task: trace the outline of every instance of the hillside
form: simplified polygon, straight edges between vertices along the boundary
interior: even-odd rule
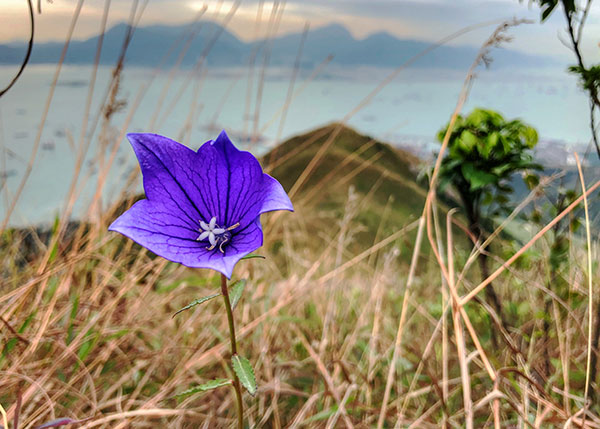
[[[348,207],[349,187],[353,187],[357,199],[356,220],[361,226],[359,235],[371,242],[381,225],[380,233],[389,234],[418,217],[423,209],[426,190],[415,181],[421,161],[409,153],[360,134],[350,128],[341,126],[338,134],[302,185],[294,190],[295,183],[311,162],[336,131],[338,124],[331,125],[291,138],[263,157],[263,163],[267,171],[281,182],[286,190],[292,193],[292,200],[296,206],[310,207],[306,212],[311,218],[310,222],[324,223],[322,230],[330,228],[342,218]],[[323,212],[330,213],[324,216]]]

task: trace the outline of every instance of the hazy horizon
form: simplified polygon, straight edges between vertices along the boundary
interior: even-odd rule
[[[368,0],[337,0],[326,3],[311,0],[303,2],[291,1],[285,3],[279,26],[275,32],[277,36],[300,32],[306,23],[313,29],[333,24],[342,24],[359,40],[376,33],[385,32],[399,38],[433,42],[464,27],[489,21],[506,19],[514,17],[533,20],[530,25],[523,25],[511,31],[514,38],[509,47],[514,50],[530,54],[550,55],[567,63],[572,62],[572,53],[561,42],[558,36],[564,33],[565,23],[562,11],[555,13],[544,23],[540,24],[540,10],[537,5],[511,0],[461,0],[453,2],[440,0],[414,1]],[[155,0],[148,3],[141,16],[139,25],[144,26],[156,24],[173,25],[183,25],[190,22],[205,4],[207,8],[202,18],[221,23],[236,2],[221,0],[198,1],[192,0]],[[262,11],[257,0],[241,1],[227,29],[242,41],[250,41],[265,37],[274,2],[262,2]],[[36,42],[63,41],[76,4],[76,0],[56,0],[52,3],[42,2],[42,14],[36,13]],[[0,43],[4,44],[28,39],[29,35],[29,21],[26,3],[18,0],[5,0],[2,15],[5,20],[10,20],[12,25],[0,27]],[[74,40],[86,39],[98,34],[103,9],[100,5],[84,3],[74,34]],[[593,60],[600,52],[592,35],[600,33],[600,8],[596,7],[591,9],[586,25],[583,43],[584,55]],[[114,0],[110,6],[108,24],[109,28],[128,19],[131,2],[124,0]],[[489,33],[488,27],[470,32],[454,41],[449,45],[479,46]]]

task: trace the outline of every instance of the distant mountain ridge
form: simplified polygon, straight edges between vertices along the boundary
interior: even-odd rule
[[[339,24],[332,24],[309,31],[302,55],[301,68],[311,68],[322,62],[330,54],[334,55],[332,63],[342,66],[396,67],[431,45],[429,42],[397,38],[389,33],[380,32],[361,39],[354,38],[347,28]],[[221,33],[207,55],[206,64],[215,67],[244,66],[254,53],[261,62],[265,47],[270,47],[270,66],[293,66],[302,35],[297,33],[280,36],[268,41],[244,42],[218,24],[210,21],[204,21],[198,24],[199,30],[182,62],[183,67],[192,67],[203,54],[217,33]],[[190,26],[151,25],[136,28],[126,56],[126,64],[138,66],[155,66],[172,47],[176,44],[169,57],[174,62],[188,35],[181,36]],[[441,46],[416,62],[414,66],[425,68],[463,68],[471,64],[479,48],[467,46]],[[495,67],[525,67],[546,66],[558,63],[552,57],[526,54],[508,49],[496,49],[493,53]],[[108,30],[104,36],[101,64],[114,64],[118,57],[128,28],[128,24],[120,23]],[[71,42],[65,61],[69,64],[93,64],[99,35],[83,40]],[[59,58],[63,46],[62,42],[35,43],[30,61],[34,64],[55,63]],[[0,64],[17,64],[21,62],[26,50],[25,42],[0,45]]]

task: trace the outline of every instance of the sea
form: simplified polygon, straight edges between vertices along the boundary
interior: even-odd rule
[[[405,69],[399,72],[387,69],[326,67],[322,70],[263,69],[256,68],[161,71],[126,66],[120,75],[118,91],[111,95],[110,86],[113,67],[100,66],[93,81],[93,67],[66,65],[61,68],[57,85],[51,89],[57,65],[29,65],[14,87],[0,99],[0,219],[4,217],[27,169],[38,130],[42,129],[39,151],[35,154],[30,174],[9,221],[12,226],[49,225],[63,212],[82,142],[90,142],[77,181],[77,197],[71,218],[84,217],[114,143],[117,153],[102,190],[102,204],[106,206],[121,195],[127,179],[137,167],[135,157],[123,134],[127,132],[151,132],[164,135],[196,148],[225,129],[237,145],[260,155],[287,138],[336,121],[344,121],[355,130],[428,158],[437,148],[436,134],[449,120],[464,82],[466,70]],[[469,97],[463,109],[466,114],[476,106],[500,111],[507,119],[518,118],[537,128],[541,140],[563,148],[588,144],[590,139],[588,102],[575,77],[566,72],[567,65],[543,69],[494,69],[493,65],[489,68],[480,67],[471,83]],[[5,86],[16,72],[15,67],[1,66],[0,86]],[[116,110],[109,115],[99,108],[105,99],[114,95]],[[86,116],[86,101],[94,81],[92,103]],[[133,188],[130,192],[142,191],[139,174]],[[394,73],[395,77],[385,85],[380,84]],[[43,117],[49,101],[48,115]]]

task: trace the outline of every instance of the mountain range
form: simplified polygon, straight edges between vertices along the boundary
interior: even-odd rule
[[[182,67],[191,67],[198,61],[217,34],[219,35],[206,58],[206,65],[217,67],[244,66],[255,54],[258,62],[262,64],[265,47],[269,49],[269,65],[274,66],[293,66],[302,37],[302,33],[289,34],[266,40],[247,42],[241,40],[218,24],[210,21],[204,21],[191,26],[177,26],[155,25],[136,28],[126,55],[126,64],[138,66],[155,66],[166,54],[169,61],[174,62],[187,38],[193,28],[197,32],[182,62]],[[305,42],[301,63],[301,68],[313,68],[330,55],[334,55],[332,63],[341,66],[397,67],[432,44],[425,41],[400,39],[386,32],[373,34],[363,39],[356,39],[347,28],[339,24],[332,24],[309,31]],[[424,68],[445,68],[456,69],[468,67],[476,56],[479,48],[470,46],[441,46],[416,61],[414,66]],[[500,48],[493,51],[494,67],[536,67],[557,64],[552,57],[526,54],[513,50]],[[129,26],[122,22],[109,29],[104,36],[101,64],[114,64],[118,58]],[[83,40],[72,40],[65,61],[68,64],[93,64],[99,35]],[[57,63],[63,46],[62,42],[35,43],[30,61],[34,64]],[[0,45],[0,64],[19,64],[25,55],[26,45],[23,41]]]

